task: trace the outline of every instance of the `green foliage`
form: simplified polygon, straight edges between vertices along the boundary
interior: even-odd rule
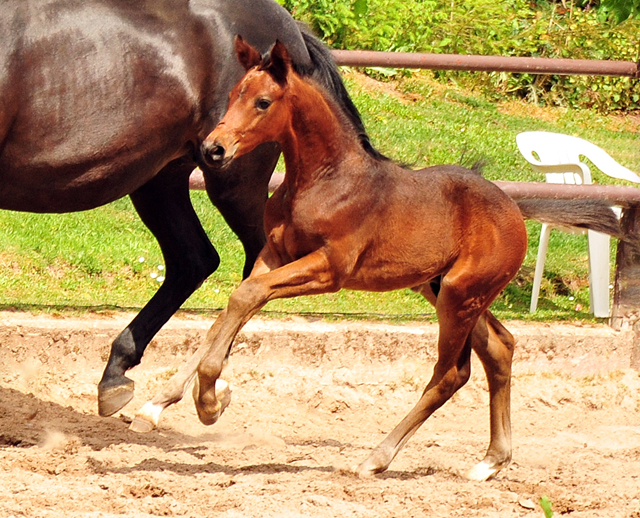
[[[297,19],[308,23],[317,34],[322,36],[328,44],[341,48],[347,34],[358,29],[357,21],[359,21],[362,13],[368,11],[368,3],[357,0],[353,4],[349,1],[339,0],[284,0],[280,2]]]
[[[337,48],[419,52],[634,61],[637,56],[637,37],[640,22],[632,18],[621,24],[609,20],[607,13],[615,12],[616,21],[629,12],[633,14],[640,0],[617,0],[603,1],[600,10],[592,9],[589,3],[565,2],[566,6],[546,1],[508,0],[497,2],[486,0],[335,0],[283,0],[283,4],[295,17],[308,23],[328,43]],[[544,105],[594,108],[602,112],[640,109],[640,84],[628,78],[438,71],[433,75],[443,81],[452,81],[483,90],[489,97],[513,96]]]
[[[599,7],[599,12],[606,17],[612,17],[618,24],[632,17],[637,17],[640,13],[640,0],[601,0]]]

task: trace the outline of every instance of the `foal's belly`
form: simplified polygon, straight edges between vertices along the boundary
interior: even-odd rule
[[[366,273],[361,273],[351,278],[345,283],[344,288],[352,290],[365,291],[382,292],[391,291],[419,286],[438,276],[438,271],[433,271],[429,272],[415,273],[404,272],[406,273],[398,272],[394,275],[390,275],[386,272],[377,272],[371,276]]]
[[[446,262],[434,259],[424,262],[424,258],[416,258],[415,262],[401,262],[377,261],[372,264],[364,263],[350,275],[343,288],[362,291],[391,291],[419,286],[440,275],[446,268]]]

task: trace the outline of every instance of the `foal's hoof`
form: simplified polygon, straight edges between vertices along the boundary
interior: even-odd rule
[[[199,382],[197,376],[193,388],[193,395],[198,416],[201,422],[206,425],[213,425],[219,418],[230,403],[231,399],[231,392],[227,382],[220,379],[216,380],[215,387],[216,402],[213,406],[204,404],[200,399]]]
[[[384,472],[388,468],[388,464],[383,460],[379,459],[375,451],[372,455],[354,469],[354,473],[360,478],[370,478],[377,474]]]
[[[477,481],[481,482],[489,479],[494,476],[500,471],[501,467],[497,467],[494,465],[483,461],[479,463],[470,470],[465,474],[465,478],[472,481]]]
[[[128,404],[133,397],[134,389],[134,382],[123,376],[121,383],[107,386],[98,385],[98,412],[100,416],[107,417],[114,414]]]
[[[130,430],[139,433],[147,433],[155,429],[158,423],[160,415],[163,409],[163,407],[159,405],[155,405],[152,401],[148,401],[135,416],[129,427]]]

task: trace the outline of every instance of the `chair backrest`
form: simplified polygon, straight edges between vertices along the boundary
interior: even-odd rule
[[[554,183],[587,184],[592,183],[591,174],[587,165],[581,160],[581,156],[588,158],[600,171],[611,177],[640,183],[640,177],[618,163],[602,149],[586,140],[568,135],[549,132],[532,131],[520,133],[516,137],[516,142],[520,151],[525,159],[529,162],[533,169],[544,173],[548,182]]]

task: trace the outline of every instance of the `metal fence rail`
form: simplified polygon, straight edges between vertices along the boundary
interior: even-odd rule
[[[333,50],[332,54],[337,64],[342,66],[365,67],[379,67],[444,70],[489,71],[541,74],[572,75],[616,76],[622,76],[636,78],[640,77],[639,63],[627,61],[570,59],[471,55],[360,51]]]
[[[514,199],[590,199],[605,200],[611,203],[625,207],[640,205],[640,188],[610,185],[597,185],[593,184],[581,185],[557,184],[542,182],[495,181],[494,183]],[[196,190],[205,190],[204,179],[200,170],[196,168],[190,177],[190,188]],[[284,174],[277,172],[272,175],[269,185],[269,189],[272,193],[282,182]]]

